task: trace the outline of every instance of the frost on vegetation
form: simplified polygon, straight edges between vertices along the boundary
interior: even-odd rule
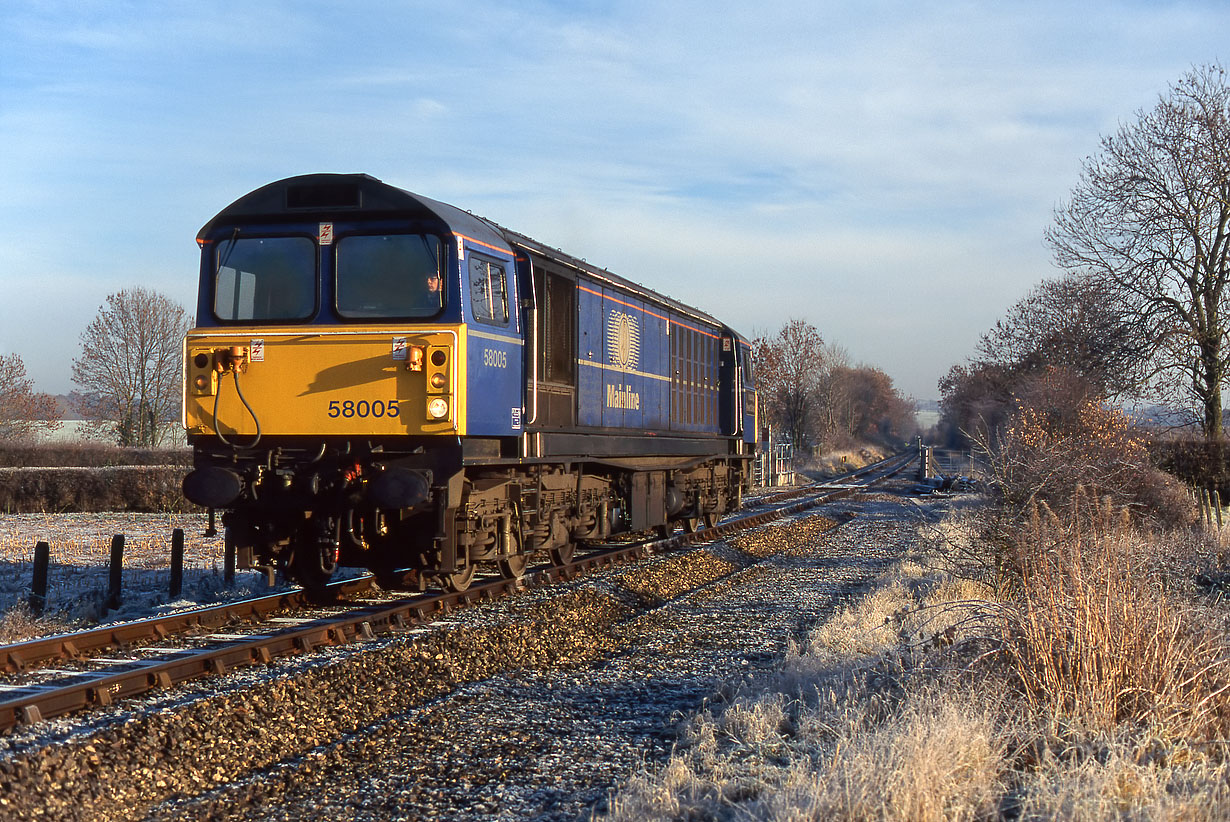
[[[685,733],[685,743],[657,775],[637,777],[613,805],[612,818],[619,820],[701,818],[726,819],[873,819],[934,820],[982,818],[990,814],[1001,793],[1007,748],[997,726],[998,709],[975,698],[931,695],[891,706],[884,700],[835,698],[816,701],[791,700],[777,692],[739,698],[717,713],[707,713],[695,719]]]
[[[882,720],[858,709],[824,713],[817,709],[804,709],[800,725],[812,729],[801,747],[808,754],[779,769],[779,778],[743,809],[754,819],[852,819],[951,820],[982,818],[991,812],[998,796],[1005,757],[1004,743],[998,738],[995,720],[997,710],[972,699],[928,695],[908,702]]]
[[[1106,742],[1094,755],[1071,757],[1066,762],[1051,758],[1026,774],[1017,792],[1016,806],[1022,819],[1096,820],[1124,818],[1143,819],[1180,819],[1195,822],[1223,820],[1230,816],[1230,767],[1224,762],[1215,762],[1202,752],[1157,741],[1119,740]],[[1170,750],[1167,755],[1158,757],[1159,750]]]
[[[1083,555],[1109,570],[1067,587],[1051,579],[1039,604],[1018,591],[996,592],[976,544],[977,524],[967,519],[929,529],[930,555],[896,565],[862,600],[837,612],[790,648],[780,670],[728,695],[690,723],[669,763],[657,773],[640,775],[612,804],[613,819],[845,819],[928,820],[1008,817],[1026,819],[1230,819],[1230,747],[1217,729],[1197,733],[1166,713],[1161,723],[1145,714],[1109,725],[1091,722],[1074,699],[1050,705],[1026,695],[1040,684],[1022,679],[1045,669],[1015,664],[1012,649],[1029,638],[1014,621],[1031,612],[1055,617],[1043,630],[1049,655],[1063,662],[1068,645],[1125,607],[1142,618],[1193,606],[1159,604],[1161,594],[1179,574],[1171,565],[1191,567],[1191,552],[1152,537],[1138,553],[1149,562],[1133,565],[1120,541],[1096,544],[1111,553],[1099,558],[1092,542]],[[1170,650],[1205,662],[1186,668],[1177,661],[1170,668],[1210,680],[1190,714],[1226,720],[1222,644],[1178,643],[1179,631],[1148,633],[1152,648],[1167,636]],[[1129,582],[1153,592],[1152,611],[1107,580]],[[1123,606],[1079,609],[1084,592],[1097,589]],[[1108,648],[1121,648],[1130,635],[1121,619],[1105,631]],[[1145,695],[1127,694],[1130,703],[1154,704]],[[1075,664],[1052,672],[1056,681]],[[1063,565],[1072,577],[1080,562]],[[1082,675],[1081,687],[1087,690],[1093,678]]]
[[[851,660],[888,654],[892,655],[933,644],[951,644],[964,636],[978,623],[989,593],[987,587],[973,580],[955,578],[944,572],[914,560],[906,560],[882,577],[876,588],[853,606],[841,609],[831,618],[811,631],[801,647],[794,645],[788,654],[786,668],[802,672],[828,666],[849,664]]]
[[[78,623],[62,612],[48,613],[37,615],[31,610],[26,602],[18,602],[0,613],[0,644],[10,644],[34,637],[67,632],[78,628]]]
[[[640,775],[613,804],[613,819],[961,819],[988,816],[1001,793],[1007,745],[996,726],[1003,709],[967,691],[949,693],[937,687],[908,690],[914,664],[902,649],[963,624],[966,599],[978,589],[918,563],[905,563],[884,578],[878,587],[856,604],[838,612],[791,648],[781,670],[733,695],[688,723],[679,748],[658,775]]]
[[[156,515],[115,515],[103,518],[90,517],[12,516],[0,518],[0,644],[84,628],[97,623],[138,619],[159,613],[268,593],[262,574],[237,571],[233,585],[226,584],[221,567],[221,537],[203,538],[204,517],[177,519]],[[51,548],[47,593],[42,615],[36,615],[31,608],[34,544],[39,540],[49,541]],[[110,581],[110,546],[112,532],[126,534],[120,608],[106,608]],[[173,601],[170,596],[170,538],[173,527],[183,527],[187,536],[181,594]]]
[[[0,643],[12,643],[35,637],[81,629],[100,623],[125,621],[269,593],[262,574],[237,572],[234,584],[228,586],[221,572],[215,569],[185,570],[183,586],[180,597],[172,601],[169,595],[168,574],[162,573],[125,571],[120,606],[111,610],[106,607],[108,595],[108,574],[106,568],[76,573],[71,582],[49,587],[48,600],[42,615],[35,615],[28,604],[30,589],[28,582],[24,587],[0,593]]]

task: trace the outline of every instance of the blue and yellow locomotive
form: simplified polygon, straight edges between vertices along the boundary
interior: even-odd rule
[[[241,197],[207,223],[197,237],[203,251],[196,324],[185,340],[184,424],[196,456],[183,488],[190,501],[220,511],[242,567],[280,568],[307,587],[320,587],[340,564],[371,568],[385,584],[422,587],[433,578],[450,590],[466,589],[481,564],[516,578],[534,555],[567,564],[578,541],[603,539],[616,532],[696,527],[739,506],[755,445],[756,403],[747,341],[713,317],[463,211],[359,175],[317,174],[277,181]]]

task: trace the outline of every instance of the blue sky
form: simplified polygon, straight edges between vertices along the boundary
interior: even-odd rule
[[[41,390],[67,392],[81,333],[109,294],[130,285],[148,286],[192,307],[197,274],[196,230],[245,191],[282,177],[319,171],[360,172],[482,215],[708,311],[749,335],[774,331],[788,318],[805,318],[859,361],[885,369],[905,392],[921,399],[937,397],[936,382],[1031,285],[1055,273],[1041,235],[1101,136],[1130,120],[1194,64],[1225,60],[1230,5],[1220,3],[1088,2],[687,2],[324,2],[320,0],[186,2],[5,0],[0,49],[0,353],[19,353]]]

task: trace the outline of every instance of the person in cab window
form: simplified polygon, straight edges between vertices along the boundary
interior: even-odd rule
[[[426,274],[425,283],[425,292],[422,299],[425,306],[432,308],[438,308],[442,306],[442,282],[440,273],[437,271],[431,271]]]

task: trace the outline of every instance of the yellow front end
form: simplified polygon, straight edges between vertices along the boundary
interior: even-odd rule
[[[217,434],[241,442],[256,435],[258,420],[261,437],[298,436],[465,435],[465,409],[460,387],[465,385],[465,325],[408,330],[353,325],[344,329],[313,327],[194,329],[185,338],[185,377],[183,422],[189,436]]]

